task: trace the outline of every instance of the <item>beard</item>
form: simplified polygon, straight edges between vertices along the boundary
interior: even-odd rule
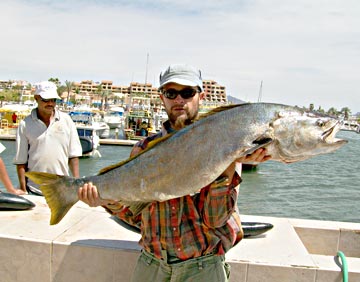
[[[192,123],[197,118],[198,114],[198,107],[195,108],[190,111],[187,105],[184,105],[184,106],[183,110],[186,112],[180,115],[177,115],[172,112],[172,111],[168,114],[170,123],[171,123],[174,128],[174,129],[178,129],[183,128],[188,125]]]

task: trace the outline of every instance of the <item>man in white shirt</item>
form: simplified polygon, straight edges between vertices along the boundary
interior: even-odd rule
[[[32,110],[31,114],[21,121],[18,128],[16,142],[16,155],[14,159],[14,163],[17,167],[17,172],[21,190],[41,194],[41,190],[31,188],[37,186],[32,183],[27,183],[25,176],[25,171],[35,171],[52,173],[62,175],[70,175],[70,170],[73,177],[79,177],[79,158],[82,154],[82,148],[75,125],[69,115],[56,109],[56,100],[60,98],[57,93],[57,86],[53,83],[48,81],[44,81],[36,84],[34,98],[38,104],[37,108]]]

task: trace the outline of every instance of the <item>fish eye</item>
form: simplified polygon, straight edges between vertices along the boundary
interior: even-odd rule
[[[321,127],[325,126],[325,122],[323,120],[319,119],[320,120],[317,120],[316,124],[320,127]]]

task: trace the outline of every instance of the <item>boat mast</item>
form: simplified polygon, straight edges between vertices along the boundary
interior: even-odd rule
[[[147,83],[148,69],[149,57],[149,53],[147,53],[146,69],[145,78],[145,86]]]
[[[258,102],[261,102],[262,96],[262,90],[263,82],[261,79],[260,90],[259,88]]]

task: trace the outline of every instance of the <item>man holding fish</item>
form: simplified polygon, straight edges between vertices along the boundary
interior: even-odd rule
[[[141,213],[136,215],[126,206],[116,202],[100,199],[96,186],[91,183],[84,184],[78,191],[79,199],[91,206],[102,206],[111,213],[124,221],[141,229],[142,236],[140,243],[143,248],[131,281],[228,281],[230,273],[229,265],[225,261],[225,253],[242,239],[243,234],[239,215],[237,211],[237,202],[238,192],[236,188],[242,180],[235,170],[236,162],[262,162],[270,159],[265,149],[258,149],[250,155],[239,158],[234,162],[212,183],[204,187],[194,194],[163,201],[153,202],[142,209]],[[188,65],[178,64],[169,66],[160,76],[160,96],[169,118],[163,125],[162,131],[141,141],[134,146],[130,156],[135,156],[147,148],[148,144],[173,132],[181,129],[192,123],[198,116],[199,106],[204,95],[201,72],[195,68]],[[203,146],[200,141],[195,146]],[[168,162],[176,161],[169,158]],[[184,149],[179,146],[178,150]]]

